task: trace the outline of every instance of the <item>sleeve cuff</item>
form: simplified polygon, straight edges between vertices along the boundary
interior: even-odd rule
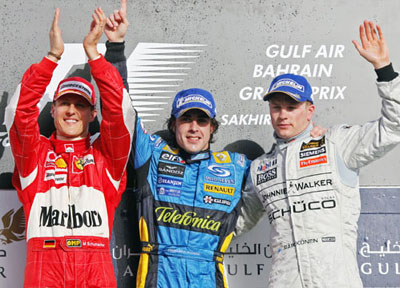
[[[112,63],[124,61],[126,60],[126,58],[124,54],[125,44],[125,42],[111,42],[107,41],[106,43],[106,47],[107,49],[105,55],[106,60]]]
[[[379,82],[388,82],[392,80],[398,76],[399,74],[396,72],[395,72],[391,62],[390,64],[384,67],[379,69],[375,69],[375,71],[378,77],[377,80]]]
[[[89,60],[88,62],[90,66],[92,72],[95,72],[103,70],[105,65],[112,65],[106,61],[103,55],[100,54],[100,57],[96,58],[97,59]]]
[[[45,56],[41,61],[41,62],[37,63],[40,65],[38,67],[45,73],[51,75],[58,65],[56,62],[54,62]]]

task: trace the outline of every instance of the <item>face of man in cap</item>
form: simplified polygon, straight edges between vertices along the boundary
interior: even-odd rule
[[[293,137],[299,134],[306,129],[310,122],[315,109],[315,106],[311,103],[307,101],[303,102],[298,102],[289,96],[283,93],[274,93],[269,99],[269,106],[272,125],[274,129],[277,136],[283,139],[288,139]]]
[[[96,110],[84,97],[74,94],[65,94],[58,98],[53,104],[51,108],[51,113],[54,120],[56,131],[56,138],[62,140],[79,140],[87,137],[89,130],[89,123],[94,121],[97,114]]]
[[[200,152],[208,149],[211,135],[214,132],[214,128],[211,123],[211,120],[206,113],[198,109],[191,109],[187,111],[172,123],[172,129],[175,134],[177,144],[183,149],[187,152],[192,154]]]

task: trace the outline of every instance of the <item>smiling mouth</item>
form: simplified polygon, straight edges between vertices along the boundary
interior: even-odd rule
[[[190,142],[198,142],[201,138],[197,136],[187,136],[186,139]]]
[[[64,121],[71,124],[74,124],[78,122],[78,120],[74,119],[67,119],[65,120]]]

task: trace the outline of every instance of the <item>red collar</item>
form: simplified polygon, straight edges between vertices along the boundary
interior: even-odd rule
[[[90,146],[90,135],[84,139],[72,141],[67,141],[56,139],[56,135],[55,132],[54,132],[49,139],[53,146],[57,154],[66,153],[76,153],[83,152],[88,150]]]

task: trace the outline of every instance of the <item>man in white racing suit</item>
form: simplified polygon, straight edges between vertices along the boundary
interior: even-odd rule
[[[393,69],[389,59],[387,46],[380,27],[366,20],[360,27],[361,44],[352,41],[360,55],[373,65],[378,76],[377,81],[378,93],[382,100],[382,115],[378,120],[355,126],[340,125],[329,129],[323,137],[315,138],[310,137],[310,123],[315,107],[313,103],[311,86],[304,77],[291,74],[280,75],[273,80],[264,100],[268,101],[276,142],[270,151],[253,161],[245,189],[248,193],[256,191],[261,199],[271,227],[272,267],[268,282],[269,288],[310,287],[342,287],[357,288],[363,286],[359,274],[356,256],[357,222],[360,214],[359,169],[382,156],[400,142],[400,79]],[[238,233],[248,230],[255,224],[239,222],[242,226],[237,228]],[[262,213],[254,210],[253,214]]]

